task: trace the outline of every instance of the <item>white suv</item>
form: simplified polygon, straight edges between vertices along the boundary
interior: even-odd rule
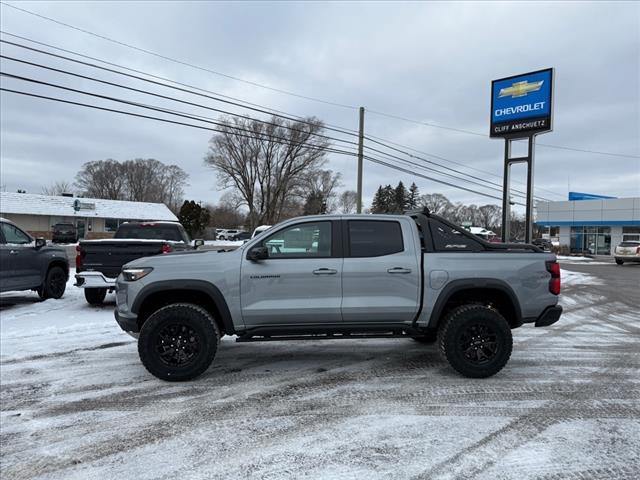
[[[614,255],[615,260],[616,264],[621,265],[625,262],[640,262],[640,241],[624,241],[615,248]]]

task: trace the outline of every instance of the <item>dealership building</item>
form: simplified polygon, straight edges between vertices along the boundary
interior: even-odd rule
[[[612,255],[614,247],[623,241],[634,240],[640,240],[640,197],[630,198],[615,198],[574,192],[570,192],[568,201],[538,202],[536,206],[536,225],[545,228],[551,240],[561,246],[568,246],[571,253],[577,253],[601,255]]]
[[[87,198],[75,198],[71,196],[51,196],[35,194],[0,192],[0,216],[15,223],[35,237],[51,238],[52,226],[58,223],[72,223],[76,226],[79,238],[110,238],[121,223],[128,221],[178,221],[176,217],[167,206],[161,203],[151,203]]]

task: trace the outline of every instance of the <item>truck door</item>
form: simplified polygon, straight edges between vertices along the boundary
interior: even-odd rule
[[[342,263],[339,221],[324,221],[312,220],[282,227],[264,238],[258,245],[267,247],[269,256],[266,260],[250,261],[244,256],[241,269],[241,300],[243,320],[246,326],[269,325],[289,325],[307,323],[341,323],[342,277]]]
[[[419,306],[420,258],[421,252],[413,242],[415,237],[408,223],[395,220],[368,219],[366,220],[345,220],[343,227],[345,234],[345,256],[343,268],[343,294],[342,315],[344,323],[371,322],[404,322],[413,320]]]
[[[41,282],[38,260],[38,253],[35,248],[33,240],[24,232],[11,224],[5,223],[0,223],[3,238],[6,243],[3,246],[3,268],[5,263],[9,270],[5,274],[5,282],[12,288],[20,289],[38,286]]]

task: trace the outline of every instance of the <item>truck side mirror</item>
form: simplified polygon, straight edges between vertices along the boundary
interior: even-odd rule
[[[205,243],[203,239],[195,239],[194,242],[194,249],[198,249],[197,248],[204,245]]]
[[[250,249],[247,254],[247,259],[251,261],[256,261],[263,260],[267,259],[269,255],[266,247],[261,246],[257,246]]]
[[[35,248],[36,250],[40,249],[45,246],[46,246],[46,240],[43,238],[37,238],[35,241]]]

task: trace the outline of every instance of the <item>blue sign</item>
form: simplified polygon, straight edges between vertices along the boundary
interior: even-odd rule
[[[553,107],[552,103],[553,89],[553,68],[496,80],[492,81],[491,114],[491,125],[490,136],[495,137],[509,136],[513,137],[524,136],[551,130],[551,124]]]

